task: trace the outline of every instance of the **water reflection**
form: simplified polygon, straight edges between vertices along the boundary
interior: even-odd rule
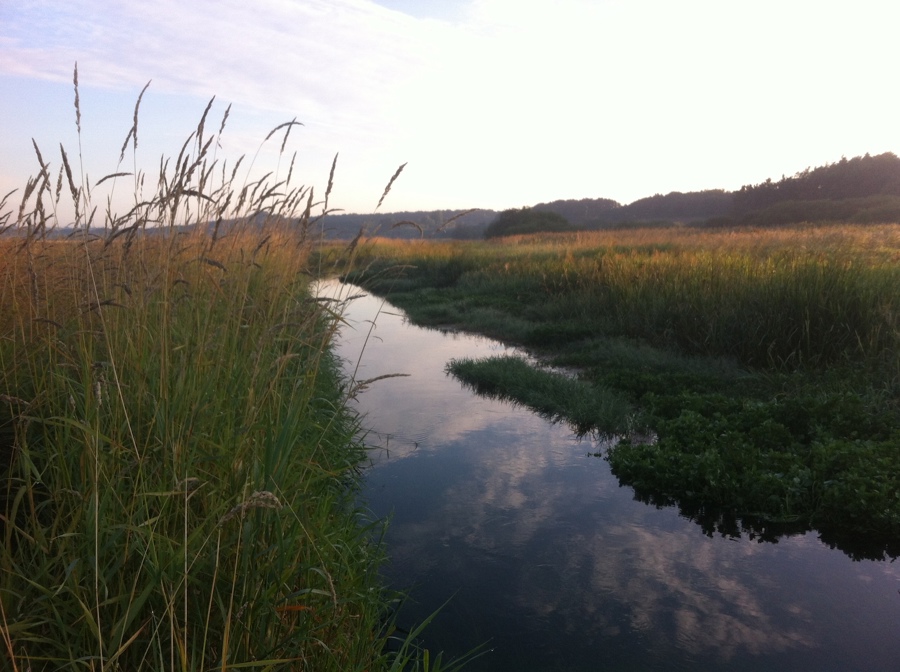
[[[900,569],[895,563],[857,562],[829,549],[810,533],[784,537],[775,545],[748,538],[709,537],[673,508],[658,508],[636,501],[632,489],[620,487],[604,461],[588,455],[603,448],[524,410],[477,397],[443,372],[449,358],[502,353],[502,344],[410,327],[397,310],[369,297],[351,302],[339,352],[359,380],[399,372],[411,376],[377,381],[358,401],[373,449],[373,467],[368,470],[365,499],[376,515],[393,515],[387,539],[390,562],[385,574],[393,586],[410,590],[413,599],[403,616],[412,623],[453,597],[430,631],[428,646],[458,654],[488,639],[493,652],[469,668],[477,670],[565,669],[896,670],[900,654]]]

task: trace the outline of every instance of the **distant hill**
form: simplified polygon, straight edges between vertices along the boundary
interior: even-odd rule
[[[716,226],[776,226],[806,222],[838,222],[881,223],[900,222],[900,159],[892,152],[874,156],[866,155],[803,171],[774,183],[771,179],[756,185],[745,185],[739,191],[707,190],[698,192],[659,194],[621,205],[609,199],[587,199],[538,203],[533,209],[558,213],[578,228],[591,229],[644,224],[682,224]]]
[[[560,214],[574,229],[592,229],[649,224],[683,224],[699,226],[777,226],[803,222],[848,221],[863,223],[900,222],[900,159],[892,152],[874,156],[866,155],[803,171],[775,182],[770,179],[755,185],[746,185],[734,192],[717,189],[683,193],[657,194],[623,205],[609,198],[568,199],[537,203],[531,210]],[[352,238],[364,227],[367,234],[401,238],[430,237],[480,238],[491,224],[497,223],[504,214],[514,212],[522,218],[522,210],[509,210],[501,213],[491,210],[476,210],[442,228],[442,224],[465,211],[444,210],[427,212],[408,212],[361,215],[332,214],[325,219],[325,236],[331,238]]]
[[[800,172],[791,177],[783,177],[777,183],[769,179],[761,184],[744,186],[734,194],[734,214],[738,216],[761,210],[786,201],[803,201],[857,199],[875,196],[900,196],[900,159],[894,153],[885,153],[880,155],[856,157],[849,159],[843,158],[838,162]]]
[[[352,239],[363,229],[364,235],[406,239],[422,237],[435,238],[480,238],[489,223],[495,219],[498,213],[493,210],[474,209],[465,210],[405,211],[389,213],[359,214],[332,213],[326,216],[321,223],[323,235],[329,239]]]
[[[563,200],[537,204],[531,208],[536,211],[550,212],[563,216],[571,226],[582,229],[593,229],[626,224],[659,223],[694,223],[733,214],[733,193],[722,190],[707,190],[698,192],[660,194],[640,199],[628,205],[622,205],[613,200],[604,198],[573,200]]]
[[[724,223],[736,225],[780,225],[807,221],[812,222],[826,221],[868,223],[883,223],[900,222],[900,158],[889,152],[874,156],[867,155],[850,159],[842,158],[839,162],[803,171],[775,182],[770,179],[756,185],[746,185],[734,194],[734,207],[731,215]]]
[[[759,184],[743,186],[734,192],[717,189],[683,193],[657,194],[623,205],[609,198],[572,199],[538,203],[531,210],[559,215],[574,229],[583,230],[649,224],[676,224],[700,226],[778,226],[804,222],[837,222],[882,223],[900,222],[900,158],[889,152],[874,156],[864,155],[803,171],[775,182],[771,178]],[[328,239],[350,240],[362,231],[364,235],[397,238],[480,238],[504,213],[515,212],[521,218],[526,208],[502,213],[490,209],[417,211],[365,214],[331,213],[316,222],[314,232]],[[250,220],[255,226],[264,220],[273,223],[266,213],[260,213]],[[53,235],[71,235],[71,229],[60,228]],[[236,223],[219,222],[224,232]],[[284,226],[295,226],[296,222],[283,221]]]
[[[614,200],[603,198],[585,198],[578,200],[558,200],[547,203],[539,203],[533,206],[534,210],[555,213],[565,218],[572,226],[581,226],[593,221],[600,219],[612,211],[619,210],[622,206]]]
[[[733,207],[733,195],[723,190],[706,190],[697,192],[674,192],[664,195],[659,194],[640,199],[609,213],[595,220],[594,224],[599,225],[615,223],[630,223],[658,221],[689,223],[730,214]]]

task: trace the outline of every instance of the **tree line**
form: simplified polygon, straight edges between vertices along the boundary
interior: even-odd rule
[[[535,213],[554,214],[562,219],[546,219],[549,226],[538,231],[585,230],[648,224],[676,224],[712,227],[777,226],[807,222],[887,223],[900,221],[900,158],[889,152],[875,156],[865,155],[802,171],[776,182],[769,179],[759,184],[742,186],[739,191],[711,190],[683,193],[656,194],[625,205],[606,199],[591,199],[556,201],[500,213],[485,230],[486,237],[533,232],[541,219]]]
[[[651,224],[717,227],[776,226],[805,222],[839,222],[880,223],[900,221],[900,158],[889,152],[873,156],[868,154],[805,170],[776,181],[769,179],[758,184],[745,185],[735,192],[718,189],[652,195],[625,205],[609,198],[592,198],[559,200],[498,212],[490,209],[415,211],[367,214],[331,213],[317,222],[318,231],[328,239],[352,239],[362,231],[364,235],[394,238],[450,238],[469,239],[545,231],[590,230]]]

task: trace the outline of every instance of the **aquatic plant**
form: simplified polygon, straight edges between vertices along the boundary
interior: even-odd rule
[[[516,356],[497,356],[478,360],[468,359],[451,360],[446,367],[448,371],[483,395],[502,398],[520,403],[539,412],[553,421],[568,421],[578,433],[600,432],[610,437],[627,434],[634,429],[635,409],[624,396],[608,388],[590,384],[559,372],[539,367]]]

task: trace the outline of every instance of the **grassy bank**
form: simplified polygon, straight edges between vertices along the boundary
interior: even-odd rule
[[[823,226],[734,231],[702,231],[683,228],[649,229],[508,238],[496,243],[371,242],[360,249],[357,270],[348,278],[392,299],[418,323],[466,328],[529,347],[555,365],[577,368],[581,384],[624,398],[638,414],[595,420],[597,430],[614,433],[625,427],[647,427],[658,435],[657,442],[622,441],[607,454],[615,473],[641,497],[658,504],[677,504],[711,532],[769,534],[776,524],[792,530],[814,527],[850,553],[871,556],[896,553],[900,529],[900,303],[900,226]],[[507,382],[499,383],[496,360],[458,365],[455,370],[468,383],[536,406],[508,380],[524,380],[509,361]],[[566,415],[578,429],[585,423],[574,411]],[[559,406],[575,408],[561,397]]]
[[[338,305],[313,299],[308,292],[312,190],[283,181],[243,183],[208,154],[215,138],[204,137],[205,116],[175,162],[161,161],[155,195],[138,197],[145,175],[117,172],[100,180],[134,183],[134,208],[124,215],[98,215],[89,190],[63,153],[57,179],[37,150],[40,172],[21,192],[18,210],[0,206],[0,211],[0,334],[0,658],[10,670],[123,670],[292,669],[341,670],[439,669],[441,661],[419,656],[411,639],[393,645],[392,595],[382,587],[377,571],[384,552],[378,541],[382,523],[368,519],[355,500],[363,449],[355,438],[358,420],[347,408],[345,387],[329,347],[340,317]],[[74,233],[60,235],[55,216],[68,196],[75,213]],[[271,213],[265,223],[255,214],[264,206]]]
[[[353,470],[362,455],[353,443],[354,419],[343,410],[336,367],[326,353],[333,321],[307,297],[295,258],[252,251],[259,241],[239,236],[210,250],[209,240],[178,237],[104,247],[104,242],[33,242],[23,251],[19,240],[4,240],[1,253],[6,273],[3,315],[15,320],[3,325],[4,342],[0,352],[6,422],[14,428],[15,444],[5,455],[10,467],[4,489],[2,616],[8,654],[24,668],[195,669],[253,661],[296,659],[324,669],[363,669],[370,661],[383,612],[373,570],[380,558],[358,523],[352,495]],[[276,241],[296,251],[289,237]]]

